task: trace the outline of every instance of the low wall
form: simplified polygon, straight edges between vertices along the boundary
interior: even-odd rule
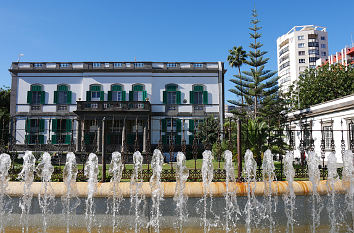
[[[190,197],[203,197],[203,182],[187,182],[184,193]],[[311,194],[313,189],[311,181],[294,181],[293,186],[296,195],[307,195]],[[97,190],[94,196],[97,197],[105,197],[112,196],[112,183],[97,183]],[[7,193],[9,196],[18,197],[23,195],[23,189],[24,183],[18,182],[9,182]],[[225,195],[226,191],[226,182],[213,182],[210,187],[212,195],[216,197],[221,197]],[[277,181],[272,183],[272,190],[274,195],[281,195],[287,193],[288,181]],[[229,183],[229,191],[232,192],[236,190],[237,196],[243,196],[247,195],[247,183]],[[66,185],[62,182],[50,182],[51,186],[53,190],[53,194],[57,197],[65,195],[66,191]],[[176,182],[162,182],[165,197],[174,197]],[[77,182],[77,193],[79,197],[87,197],[88,191],[87,182]],[[251,183],[251,188],[255,188],[255,195],[264,195],[265,186],[264,182],[258,182],[256,183]],[[122,193],[123,197],[130,197],[130,182],[120,182],[119,187]],[[335,185],[335,191],[338,193],[345,193],[349,188],[349,184],[346,184],[339,180]],[[317,191],[318,191],[320,195],[326,195],[328,189],[326,180],[324,180],[319,183]],[[41,193],[42,182],[34,182],[31,187],[31,190],[34,195]],[[151,190],[148,182],[144,182],[142,185],[142,193],[149,197],[151,196]]]

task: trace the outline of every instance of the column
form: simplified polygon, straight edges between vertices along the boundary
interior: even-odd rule
[[[143,152],[146,152],[146,122],[145,122],[143,130]]]
[[[102,126],[101,143],[102,149],[101,147],[102,155],[102,175],[101,182],[105,182],[106,172],[106,168],[105,151],[105,116],[102,121]]]
[[[126,135],[126,121],[125,118],[123,122],[122,133],[122,139],[121,148],[121,152],[123,152],[124,148],[124,143]]]

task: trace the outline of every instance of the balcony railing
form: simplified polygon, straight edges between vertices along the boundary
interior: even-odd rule
[[[151,111],[151,106],[149,101],[77,101],[77,111],[142,111],[147,112]]]

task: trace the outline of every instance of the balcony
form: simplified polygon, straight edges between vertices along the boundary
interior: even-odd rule
[[[151,105],[149,101],[77,101],[77,108],[76,112],[151,112]]]

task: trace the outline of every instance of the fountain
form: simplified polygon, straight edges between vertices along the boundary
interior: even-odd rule
[[[153,173],[150,179],[151,196],[152,202],[152,206],[150,218],[148,225],[154,228],[155,232],[159,232],[160,230],[160,219],[161,215],[160,208],[160,203],[163,197],[163,188],[161,184],[161,175],[164,158],[160,150],[156,149],[155,149],[152,156],[151,165]]]
[[[62,212],[64,216],[66,224],[66,229],[67,233],[70,232],[70,226],[71,226],[74,219],[74,215],[77,208],[80,204],[80,199],[78,198],[77,191],[77,187],[76,180],[78,171],[77,167],[75,154],[71,152],[69,152],[66,156],[66,161],[63,172],[63,181],[66,187],[66,192],[61,198],[63,208]]]
[[[37,174],[41,179],[41,191],[38,195],[38,197],[39,205],[42,211],[43,223],[43,232],[47,232],[47,221],[48,215],[52,213],[50,207],[55,205],[54,204],[54,193],[52,188],[50,184],[51,177],[54,170],[54,168],[51,163],[51,157],[49,153],[46,152],[41,155],[41,160],[36,169],[37,173]]]
[[[311,181],[312,185],[312,232],[316,232],[317,227],[320,225],[320,214],[324,206],[321,198],[318,192],[318,187],[320,180],[320,172],[319,167],[320,163],[320,159],[316,154],[314,151],[310,151],[308,155],[308,170],[309,180]]]
[[[22,232],[28,232],[28,228],[29,224],[28,220],[29,216],[29,211],[30,211],[33,194],[31,191],[31,186],[33,182],[34,177],[35,165],[36,160],[34,156],[31,151],[26,151],[25,154],[19,156],[19,158],[23,158],[23,166],[21,171],[18,176],[19,180],[24,183],[23,188],[23,194],[20,202],[19,205],[21,209],[21,215],[20,220],[22,228]]]
[[[241,215],[237,201],[237,197],[236,193],[237,191],[234,187],[233,191],[230,186],[231,186],[230,183],[236,181],[235,176],[235,172],[232,160],[232,152],[228,150],[227,149],[224,153],[224,157],[225,161],[224,167],[226,174],[225,185],[226,183],[225,204],[225,231],[227,232],[231,231],[231,226],[235,227],[236,225],[237,220],[239,219],[239,215]]]
[[[330,233],[334,233],[338,231],[337,227],[338,223],[337,221],[336,204],[336,193],[335,186],[338,181],[339,181],[339,177],[337,171],[337,161],[335,153],[331,152],[328,157],[327,168],[328,168],[327,189],[328,194],[329,198],[329,202],[327,205],[327,211],[329,216],[330,226]]]
[[[274,201],[274,211],[276,211],[276,207],[277,199],[273,201],[272,194],[273,196],[272,184],[276,177],[275,176],[275,171],[274,173],[275,168],[273,158],[273,156],[270,150],[266,150],[264,154],[262,168],[262,172],[264,184],[264,195],[266,199],[265,208],[266,212],[265,217],[267,217],[269,222],[269,231],[273,233],[274,223],[275,225],[272,215],[273,210],[272,209],[273,203]],[[275,198],[277,197],[276,195]]]
[[[189,172],[185,164],[185,160],[186,160],[185,156],[182,152],[178,152],[177,154],[176,175],[176,185],[175,189],[174,198],[173,198],[176,203],[176,207],[177,219],[175,226],[179,231],[180,232],[182,232],[183,227],[183,223],[187,221],[188,215],[186,207],[188,197],[184,194],[185,186],[186,186],[186,182],[189,176]]]
[[[353,154],[351,150],[347,150],[344,154],[343,159],[343,170],[342,174],[343,178],[342,177],[343,182],[342,183],[344,190],[346,190],[345,197],[345,207],[346,205],[345,211],[349,217],[348,217],[344,219],[347,224],[347,231],[350,232],[354,232],[354,167]],[[349,223],[351,222],[352,224]]]
[[[123,198],[121,189],[119,188],[119,184],[121,180],[124,166],[123,166],[121,153],[117,152],[113,152],[109,170],[109,174],[113,175],[110,181],[112,185],[112,208],[111,206],[113,231],[114,233],[118,227],[119,219],[119,212],[121,203]],[[107,209],[107,215],[109,210],[109,209],[109,205]]]
[[[294,159],[294,155],[293,152],[287,152],[285,156],[284,165],[284,171],[286,178],[287,182],[288,180],[287,190],[283,196],[284,206],[284,210],[287,217],[287,232],[289,232],[293,233],[294,231],[294,223],[295,225],[294,213],[296,209],[295,206],[295,202],[296,196],[294,191],[293,182],[294,182],[295,170],[293,166]]]
[[[87,161],[85,165],[84,175],[88,178],[88,186],[87,184],[88,189],[88,193],[86,201],[86,208],[85,217],[87,221],[87,232],[91,232],[93,224],[94,224],[94,218],[95,214],[94,201],[93,197],[96,191],[97,187],[97,177],[99,172],[98,165],[98,159],[95,153],[90,153]]]
[[[6,195],[6,191],[8,186],[8,172],[11,166],[11,160],[10,155],[4,153],[0,155],[0,216],[0,232],[5,232],[4,227],[4,221],[6,221],[5,217],[9,211],[8,201],[6,199],[9,197]]]
[[[142,168],[143,158],[140,152],[136,151],[133,155],[134,170],[132,176],[131,175],[130,188],[130,210],[135,212],[134,213],[134,228],[135,232],[139,232],[143,224],[143,217],[144,209],[145,205],[141,206],[145,200],[145,195],[143,195],[142,190],[143,181],[142,176]]]

